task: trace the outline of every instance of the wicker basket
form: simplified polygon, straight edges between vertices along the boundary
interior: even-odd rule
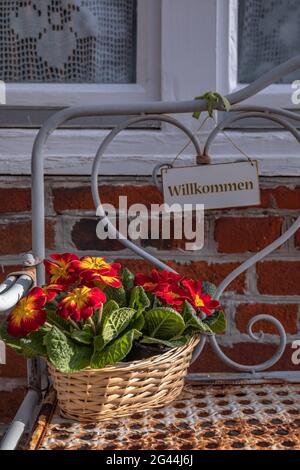
[[[143,360],[125,363],[119,363],[114,366],[108,366],[102,369],[86,369],[79,372],[67,374],[59,372],[49,363],[48,366],[57,394],[61,415],[67,418],[87,422],[115,418],[146,411],[151,408],[164,406],[176,398],[181,392],[193,350],[200,338],[194,336],[187,344],[182,347],[170,350],[163,354]]]

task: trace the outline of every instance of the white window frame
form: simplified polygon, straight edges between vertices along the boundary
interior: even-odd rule
[[[156,32],[162,45],[153,65],[159,71],[161,100],[166,101],[177,101],[188,100],[209,90],[217,90],[225,94],[229,92],[225,71],[232,67],[231,59],[233,40],[230,35],[229,18],[231,0],[158,0],[161,4],[161,14],[157,20],[159,26]],[[161,129],[133,129],[120,133],[110,146],[101,165],[101,175],[135,175],[148,176],[152,174],[153,167],[159,162],[171,162],[186,142],[186,137],[178,129],[162,123]],[[59,129],[51,136],[45,149],[45,170],[47,174],[66,175],[90,175],[92,162],[98,147],[108,131],[103,129]],[[300,175],[299,144],[286,132],[252,132],[231,130],[231,139],[249,155],[260,162],[260,174],[270,176],[278,175],[289,176]],[[0,173],[5,174],[30,174],[30,158],[33,142],[37,131],[33,129],[0,129]],[[219,134],[211,148],[212,162],[239,160],[243,157],[230,143],[223,134]],[[175,116],[194,131],[200,123],[187,114]],[[189,145],[182,157],[187,165],[195,162],[194,150]],[[199,136],[202,147],[208,132],[212,125],[208,122]],[[108,96],[100,100],[94,97],[93,104],[112,103],[112,98]],[[137,0],[149,3],[154,0]],[[127,97],[124,101],[133,102]]]
[[[238,82],[238,0],[222,0],[218,2],[218,12],[220,31],[221,31],[220,40],[224,46],[220,45],[222,50],[226,49],[227,53],[227,60],[222,60],[222,73],[220,76],[222,82],[220,85],[225,93],[231,93],[244,88],[247,84]],[[296,108],[298,106],[293,104],[291,99],[292,91],[291,84],[273,84],[246,101],[244,102],[250,105],[254,105],[280,107]],[[300,72],[299,77],[300,80]]]
[[[105,104],[117,102],[133,102],[160,99],[160,71],[156,64],[160,53],[160,0],[138,0],[137,5],[137,50],[136,73],[136,83],[132,84],[76,84],[70,83],[66,84],[58,83],[6,83],[6,102],[8,106],[54,106],[91,105],[97,102]]]

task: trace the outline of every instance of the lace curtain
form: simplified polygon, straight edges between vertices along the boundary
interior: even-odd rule
[[[239,63],[238,74],[239,82],[244,83],[252,82],[262,74],[277,65],[300,53],[300,0],[239,0]],[[282,79],[282,83],[290,83],[296,79],[300,79],[300,70]]]
[[[0,0],[0,61],[1,79],[10,82],[38,82],[109,83],[130,83],[135,82],[136,43],[136,0]]]

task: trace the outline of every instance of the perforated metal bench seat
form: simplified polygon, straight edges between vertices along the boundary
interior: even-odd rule
[[[180,397],[169,406],[133,415],[129,417],[95,424],[79,423],[61,418],[57,407],[55,393],[51,390],[45,399],[29,443],[26,448],[32,450],[135,450],[144,449],[171,450],[240,449],[261,450],[265,449],[276,450],[300,449],[300,383],[276,382],[271,383],[261,382],[255,383],[246,381],[225,383],[219,382],[187,382]]]

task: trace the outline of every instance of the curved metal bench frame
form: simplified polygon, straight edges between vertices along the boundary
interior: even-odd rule
[[[44,160],[43,149],[50,134],[66,122],[79,117],[104,116],[136,116],[125,121],[110,132],[105,138],[98,149],[94,162],[92,173],[92,191],[95,208],[101,208],[101,202],[98,190],[98,176],[101,157],[109,144],[117,134],[127,127],[137,122],[152,119],[164,121],[172,124],[179,128],[191,139],[198,158],[200,153],[200,147],[197,138],[184,126],[174,118],[165,114],[190,113],[207,110],[207,103],[204,99],[180,102],[148,102],[135,104],[83,106],[64,109],[51,116],[38,132],[33,146],[31,171],[32,177],[32,251],[34,259],[37,260],[37,284],[42,285],[45,281],[44,270],[42,262],[45,257],[45,228],[43,223],[45,214],[44,193]],[[300,135],[297,129],[285,119],[292,119],[300,121],[300,115],[289,111],[268,107],[237,105],[242,101],[253,96],[257,93],[286,75],[300,68],[300,54],[273,69],[248,86],[227,96],[231,106],[230,112],[238,113],[221,122],[210,134],[205,145],[204,154],[206,156],[213,140],[223,127],[237,120],[252,117],[258,117],[271,120],[279,124],[292,133],[300,144]],[[26,427],[29,423],[40,398],[47,375],[45,369],[39,360],[30,360],[28,364],[28,384],[29,390],[15,418],[1,443],[0,449],[11,449],[15,448]],[[259,365],[250,365],[239,364],[228,358],[220,348],[215,335],[209,339],[211,346],[220,359],[230,366],[241,371],[247,371],[257,378],[257,373],[270,367],[277,362],[282,355],[286,345],[286,335],[283,327],[280,322],[270,315],[258,315],[249,322],[248,333],[253,340],[262,339],[252,331],[253,325],[258,321],[263,319],[272,323],[278,330],[280,339],[278,349],[272,358]],[[300,227],[300,216],[287,231],[278,239],[243,263],[225,278],[218,288],[216,298],[220,297],[228,285],[240,274],[273,251],[292,236]],[[160,268],[171,270],[171,268],[120,235],[120,242],[140,256]],[[101,218],[102,222],[110,232],[116,234],[115,228],[102,211]],[[205,344],[207,338],[203,337],[194,355],[193,360],[197,358]],[[24,295],[28,289],[27,284],[23,290]],[[15,303],[19,300],[16,296]]]

